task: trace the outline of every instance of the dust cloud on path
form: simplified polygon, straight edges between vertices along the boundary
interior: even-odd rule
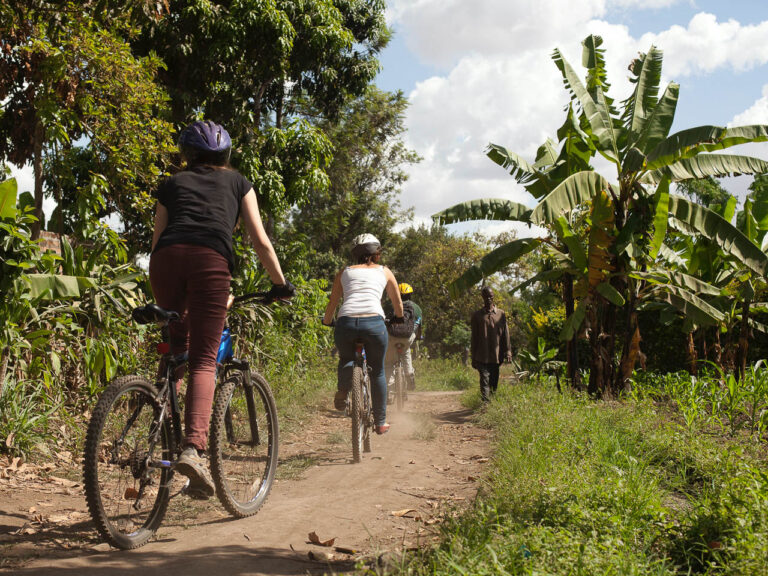
[[[356,561],[431,543],[445,514],[472,500],[489,460],[489,432],[472,424],[472,413],[461,406],[457,392],[411,392],[402,413],[389,406],[390,433],[373,439],[372,453],[364,454],[362,464],[352,464],[349,421],[333,410],[321,409],[311,422],[304,423],[301,435],[281,440],[278,479],[264,508],[253,518],[232,520],[215,499],[200,505],[183,496],[172,499],[167,517],[156,538],[140,549],[128,552],[115,550],[98,541],[87,514],[81,486],[65,480],[13,483],[14,476],[0,480],[0,571],[23,575],[71,576],[89,573],[111,576],[184,574],[190,576],[257,575],[292,575],[352,570]],[[333,544],[325,547],[308,542],[313,531],[322,542],[334,539]]]

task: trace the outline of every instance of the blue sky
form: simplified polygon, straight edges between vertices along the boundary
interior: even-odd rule
[[[604,37],[613,97],[621,99],[631,90],[625,67],[638,51],[645,51],[653,44],[665,51],[664,83],[675,80],[682,87],[673,131],[702,124],[739,124],[768,123],[768,0],[388,0],[388,18],[395,37],[382,54],[377,86],[387,90],[402,90],[412,103],[407,114],[407,143],[425,159],[409,169],[410,177],[403,190],[402,204],[414,208],[417,220],[426,221],[431,214],[455,203],[479,197],[503,197],[533,205],[533,199],[482,153],[488,142],[502,144],[526,157],[533,154],[537,146],[563,122],[563,107],[569,100],[550,56],[555,47],[560,48],[574,67],[580,70],[580,41],[591,32]],[[751,177],[726,179],[725,186],[743,197]],[[768,159],[768,144],[737,151]]]

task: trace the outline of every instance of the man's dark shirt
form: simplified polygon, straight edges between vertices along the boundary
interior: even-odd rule
[[[486,364],[500,364],[505,361],[511,350],[510,339],[505,312],[499,309],[494,305],[490,312],[483,307],[472,314],[471,321],[471,361]]]

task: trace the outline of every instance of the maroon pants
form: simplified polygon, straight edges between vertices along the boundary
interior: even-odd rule
[[[231,278],[226,258],[211,248],[193,245],[182,244],[163,247],[152,253],[150,264],[150,280],[157,304],[163,308],[181,313],[181,322],[173,322],[170,327],[173,353],[189,352],[189,376],[185,404],[185,436],[184,445],[191,445],[201,450],[206,449],[215,385],[216,357],[226,317],[226,308]]]

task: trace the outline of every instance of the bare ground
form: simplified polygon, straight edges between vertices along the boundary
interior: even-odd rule
[[[356,564],[398,559],[402,551],[428,545],[434,541],[443,518],[474,499],[479,480],[488,464],[489,432],[472,424],[472,413],[461,406],[456,392],[412,392],[401,414],[390,407],[391,432],[373,439],[373,450],[359,465],[351,462],[349,420],[333,410],[321,409],[300,433],[281,441],[278,478],[264,507],[255,517],[239,520],[231,519],[215,498],[203,504],[180,495],[172,500],[166,519],[154,539],[137,551],[116,551],[98,540],[86,510],[77,458],[60,452],[56,465],[36,466],[0,461],[0,571],[24,575],[77,575],[89,572],[108,576],[170,574],[193,576],[246,575],[293,575],[351,571]],[[327,547],[309,542],[313,531],[321,543],[334,539]]]

